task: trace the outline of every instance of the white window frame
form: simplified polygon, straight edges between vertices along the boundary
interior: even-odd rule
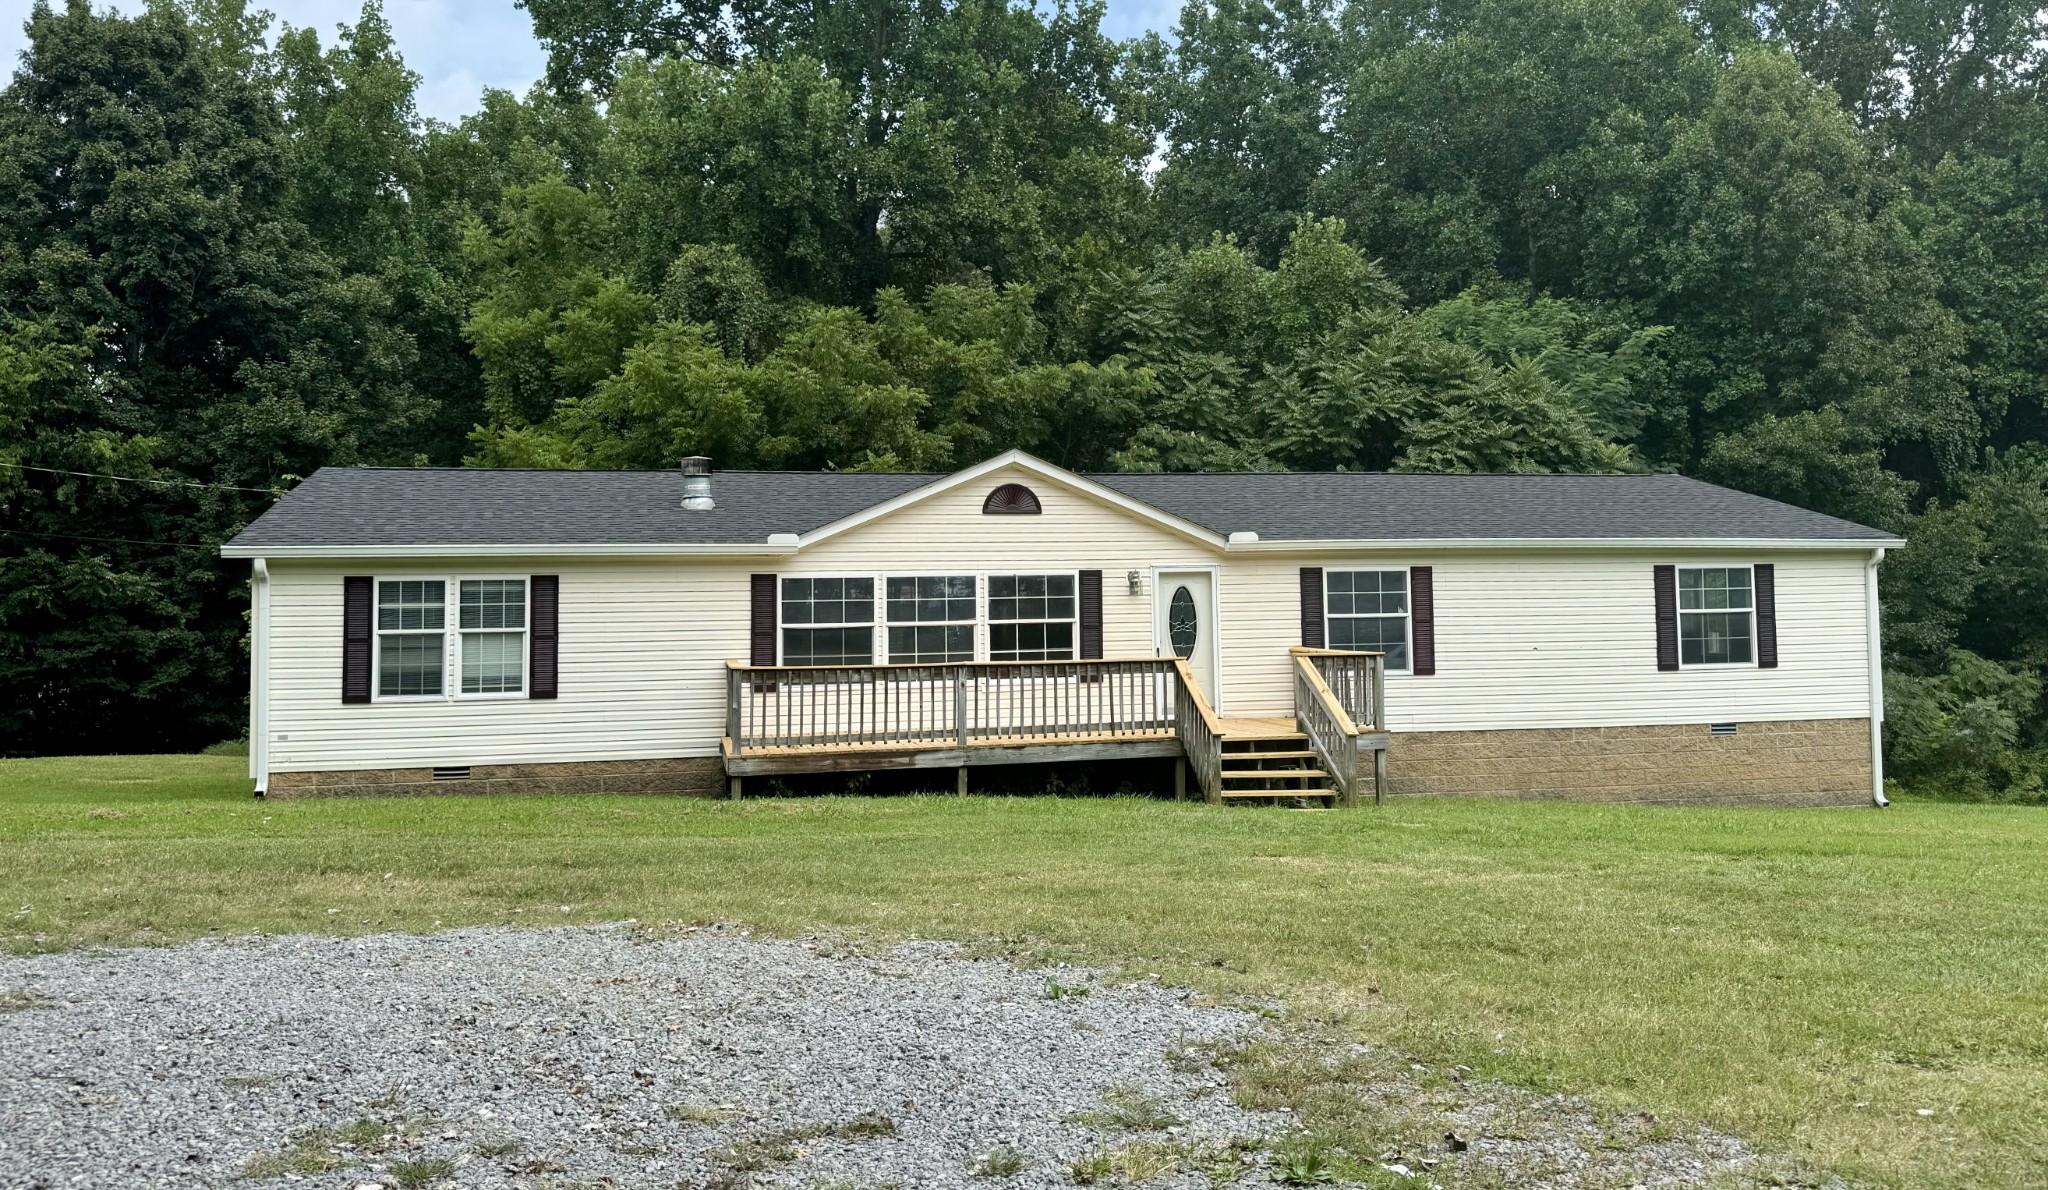
[[[1673,592],[1675,645],[1681,671],[1741,670],[1758,668],[1758,633],[1754,565],[1750,563],[1693,563],[1673,563]],[[1683,606],[1683,574],[1688,571],[1733,570],[1746,570],[1750,576],[1750,605],[1746,610],[1749,622],[1750,659],[1746,661],[1701,662],[1687,663],[1684,659],[1684,626],[1687,615],[1724,614],[1745,609],[1702,609],[1686,610]]]
[[[980,661],[985,655],[982,628],[986,606],[984,591],[987,584],[982,574],[971,572],[933,572],[894,573],[878,578],[876,590],[878,638],[875,643],[875,653],[882,664],[961,664],[961,661],[939,662],[895,662],[889,639],[889,631],[895,627],[966,626],[969,631],[969,661]],[[887,583],[897,579],[958,578],[969,578],[972,588],[970,616],[964,620],[898,622],[889,617]]]
[[[882,577],[872,574],[839,573],[779,573],[776,577],[776,654],[779,665],[814,666],[812,662],[790,663],[785,656],[785,632],[792,628],[868,628],[871,632],[871,648],[867,664],[879,664],[877,657],[886,657],[885,594]],[[792,626],[784,615],[783,583],[790,580],[833,580],[866,580],[871,584],[870,619],[864,623],[811,623]]]
[[[1374,565],[1370,566],[1333,566],[1324,568],[1322,600],[1324,639],[1326,646],[1333,639],[1330,629],[1333,621],[1339,619],[1391,618],[1397,614],[1402,622],[1407,664],[1399,668],[1388,664],[1383,671],[1389,675],[1412,675],[1414,656],[1414,640],[1413,577],[1412,568],[1403,566]],[[1358,613],[1333,614],[1330,610],[1330,576],[1337,573],[1354,574],[1399,574],[1403,580],[1405,610],[1399,613]]]
[[[979,576],[983,596],[978,610],[982,622],[980,659],[993,662],[993,629],[998,624],[1050,624],[1067,623],[1072,625],[1070,656],[1066,661],[1080,660],[1080,612],[1081,608],[1079,570],[1049,569],[1006,569],[999,571],[986,572]],[[1070,618],[1022,619],[997,621],[992,616],[993,579],[997,577],[1049,577],[1066,576],[1071,578],[1073,586],[1074,615]],[[1061,661],[1006,661],[998,664],[1057,664]]]
[[[482,574],[402,574],[373,576],[371,599],[373,647],[371,661],[371,694],[373,702],[414,703],[461,701],[524,700],[531,695],[532,574],[488,573]],[[460,584],[469,581],[520,581],[526,606],[520,630],[521,681],[519,690],[464,693],[461,689],[461,659],[465,630],[460,628]],[[386,636],[425,635],[429,630],[382,629],[378,621],[382,587],[385,583],[434,582],[443,583],[442,665],[442,691],[431,694],[390,695],[382,692],[381,661]],[[475,629],[467,632],[509,633],[511,629]]]
[[[449,592],[451,580],[445,575],[423,574],[373,575],[370,612],[373,641],[370,681],[372,699],[376,702],[407,703],[439,702],[448,701],[450,692]],[[434,693],[408,694],[385,694],[382,690],[382,655],[386,636],[428,636],[434,629],[382,629],[380,616],[382,588],[386,583],[439,582],[443,584],[442,614],[444,622],[438,631],[442,637],[441,690]]]
[[[449,579],[447,621],[450,632],[450,642],[447,651],[448,676],[444,683],[451,699],[464,700],[528,699],[531,685],[531,666],[532,588],[530,574],[464,574]],[[495,634],[510,633],[510,629],[486,629],[464,630],[460,627],[460,589],[462,583],[472,581],[519,581],[522,585],[524,608],[520,630],[521,681],[518,690],[465,693],[461,690],[462,637],[470,632]]]

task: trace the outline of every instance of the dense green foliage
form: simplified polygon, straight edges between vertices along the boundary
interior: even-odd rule
[[[235,733],[242,713],[243,576],[209,552],[294,478],[324,464],[469,462],[577,467],[665,466],[689,452],[732,466],[939,469],[1019,446],[1078,469],[1677,470],[1906,533],[1886,573],[1894,773],[1977,796],[2039,797],[2048,763],[2048,139],[2042,11],[1924,0],[1800,6],[1602,0],[1284,1],[1190,5],[1170,38],[1105,39],[1096,5],[1029,10],[1007,0],[873,0],[869,3],[526,0],[551,71],[529,96],[494,93],[455,127],[418,118],[408,72],[374,2],[330,44],[221,0],[165,0],[133,18],[73,4],[29,16],[30,42],[0,112],[0,728],[7,751],[193,746]]]

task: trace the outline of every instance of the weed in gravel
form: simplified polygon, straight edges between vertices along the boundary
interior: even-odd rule
[[[1105,1182],[1114,1176],[1117,1171],[1116,1163],[1113,1155],[1106,1151],[1098,1151],[1081,1156],[1068,1164],[1068,1173],[1071,1180],[1080,1185],[1091,1185]]]
[[[1070,1163],[1067,1171],[1071,1180],[1082,1185],[1104,1184],[1114,1181],[1132,1185],[1142,1184],[1199,1165],[1199,1150],[1180,1143],[1140,1142],[1112,1150],[1100,1150],[1085,1155]]]
[[[1086,997],[1091,990],[1085,986],[1061,984],[1056,978],[1048,976],[1045,981],[1042,993],[1043,998],[1049,1001],[1058,1001],[1064,999]]]
[[[1095,1128],[1131,1131],[1158,1131],[1181,1124],[1183,1120],[1169,1111],[1164,1100],[1132,1085],[1118,1083],[1102,1093],[1102,1109],[1082,1113],[1069,1117],[1071,1122]]]
[[[1286,1186],[1307,1186],[1332,1184],[1339,1180],[1337,1170],[1328,1146],[1314,1137],[1303,1136],[1284,1142],[1276,1148],[1269,1165],[1269,1175],[1273,1181]]]
[[[278,1154],[258,1153],[245,1162],[239,1176],[246,1179],[264,1179],[313,1175],[342,1167],[346,1163],[338,1156],[322,1149],[298,1144]]]
[[[498,1158],[510,1156],[524,1148],[524,1142],[516,1138],[494,1138],[478,1141],[472,1147],[472,1151],[478,1156],[486,1158]]]
[[[1179,1169],[1185,1152],[1180,1146],[1162,1144],[1138,1143],[1119,1149],[1112,1156],[1118,1170],[1129,1183],[1138,1184],[1162,1177]]]
[[[982,1156],[973,1166],[970,1171],[974,1177],[1001,1178],[1014,1176],[1024,1171],[1028,1163],[1025,1157],[1015,1149],[1008,1146],[998,1146]]]
[[[0,1014],[23,1011],[42,1006],[47,1003],[46,998],[30,989],[29,988],[0,989]]]
[[[744,1113],[738,1106],[730,1104],[685,1104],[671,1104],[663,1109],[667,1117],[678,1122],[706,1125],[717,1125],[727,1123],[740,1117]]]
[[[227,1076],[220,1079],[220,1084],[224,1089],[239,1090],[256,1089],[272,1085],[282,1080],[283,1076],[275,1074],[248,1074],[244,1075]]]
[[[390,1163],[388,1172],[402,1190],[420,1190],[436,1181],[452,1177],[456,1168],[454,1162],[446,1156],[405,1160],[397,1160]]]

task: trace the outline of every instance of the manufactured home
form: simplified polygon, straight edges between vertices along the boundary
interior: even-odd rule
[[[749,779],[780,774],[930,768],[936,786],[968,789],[974,767],[1156,756],[1183,796],[1221,801],[1463,795],[1768,804],[1882,804],[1877,565],[1898,539],[1870,528],[1674,475],[1077,474],[1015,451],[949,475],[714,471],[700,458],[666,472],[325,468],[309,477],[221,550],[252,563],[251,775],[259,795],[559,791],[744,795]]]

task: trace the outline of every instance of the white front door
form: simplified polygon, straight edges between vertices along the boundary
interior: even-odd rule
[[[1219,707],[1216,679],[1219,653],[1214,593],[1214,573],[1208,570],[1157,571],[1154,585],[1156,654],[1177,656],[1186,659],[1212,707]]]

